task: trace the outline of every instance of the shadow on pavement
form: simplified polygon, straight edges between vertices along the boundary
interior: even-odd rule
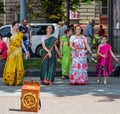
[[[101,84],[96,84],[96,82],[97,78],[95,77],[91,77],[90,76],[88,85],[71,85],[69,84],[69,80],[63,80],[59,77],[58,76],[55,80],[55,81],[54,85],[50,86],[46,85],[41,85],[41,89],[40,92],[41,96],[48,96],[48,97],[52,95],[53,96],[62,98],[61,97],[73,96],[77,96],[75,97],[82,95],[91,95],[97,97],[104,97],[104,99],[97,101],[95,102],[111,102],[115,100],[116,99],[120,99],[120,91],[119,89],[120,85],[119,81],[120,83],[120,78],[116,77],[118,78],[112,77],[108,78],[108,83],[107,85]],[[1,79],[0,81],[0,91],[1,95],[4,94],[2,95],[6,94],[9,95],[10,93],[10,97],[13,93],[18,93],[19,95],[21,94],[21,90],[22,86],[7,86],[2,84]],[[33,79],[31,77],[27,77],[23,80],[29,80],[27,81],[31,80],[31,79],[35,81],[39,81],[39,79],[37,76],[36,78],[34,77]]]
[[[93,96],[99,97],[103,97],[103,99],[96,101],[99,102],[113,102],[117,99],[120,99],[120,95],[109,94],[107,95],[95,95]]]
[[[19,109],[9,109],[9,111],[21,112],[21,110]]]

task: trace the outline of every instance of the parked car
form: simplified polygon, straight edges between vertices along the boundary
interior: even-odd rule
[[[41,57],[42,48],[41,41],[41,37],[46,34],[46,28],[48,25],[52,25],[53,29],[52,36],[56,36],[54,37],[58,38],[59,30],[58,25],[55,23],[32,23],[30,24],[32,28],[32,44],[31,48],[33,52],[37,57]],[[12,25],[5,25],[1,27],[0,30],[0,34],[2,34],[3,38],[3,39],[5,42],[7,38],[5,37],[10,31],[11,33],[12,27]]]

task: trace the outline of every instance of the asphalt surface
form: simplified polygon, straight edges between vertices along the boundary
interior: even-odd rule
[[[97,78],[95,77],[89,77],[89,81],[88,85],[73,85],[75,86],[69,85],[69,80],[63,80],[59,77],[56,77],[55,82],[55,84],[50,86],[45,85],[41,85],[40,96],[41,101],[42,105],[41,109],[36,113],[39,114],[120,114],[120,77],[109,77],[108,79],[108,83],[107,85],[101,84],[96,84]],[[21,102],[20,99],[21,95],[21,91],[22,85],[20,86],[7,86],[2,83],[2,78],[0,78],[0,114],[36,114],[32,112],[21,112],[20,109]],[[34,77],[25,77],[24,81],[25,80],[30,80],[39,81],[39,77]]]

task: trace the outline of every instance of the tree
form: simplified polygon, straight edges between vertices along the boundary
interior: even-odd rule
[[[31,18],[35,18],[41,16],[41,15],[46,17],[47,21],[50,22],[58,22],[64,20],[65,20],[66,16],[64,15],[66,11],[66,0],[29,0],[28,3],[28,13],[29,13]],[[70,8],[73,10],[75,10],[79,8],[80,4],[79,0],[70,0]]]
[[[51,22],[55,21],[53,22],[57,22],[63,20],[65,18],[63,14],[64,14],[63,5],[62,7],[63,0],[29,0],[28,3],[28,11],[30,15],[31,18],[35,18],[41,16],[41,15],[45,17],[46,17],[47,21]]]
[[[0,14],[5,13],[4,11],[4,7],[3,2],[0,1]]]
[[[33,18],[40,17],[41,15],[45,17],[46,17],[47,21],[50,22],[58,22],[66,19],[66,16],[64,15],[66,11],[66,0],[28,0],[28,13],[29,13],[31,18]],[[73,11],[79,10],[80,8],[80,3],[82,2],[88,4],[89,4],[93,1],[95,0],[68,0],[70,1],[69,5],[70,3],[70,9]]]

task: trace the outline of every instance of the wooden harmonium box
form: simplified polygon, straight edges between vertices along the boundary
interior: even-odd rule
[[[32,112],[38,112],[41,106],[40,97],[40,83],[38,82],[34,82],[32,79],[31,81],[27,82],[29,81],[24,81],[24,84],[22,88],[21,99],[21,111]]]

